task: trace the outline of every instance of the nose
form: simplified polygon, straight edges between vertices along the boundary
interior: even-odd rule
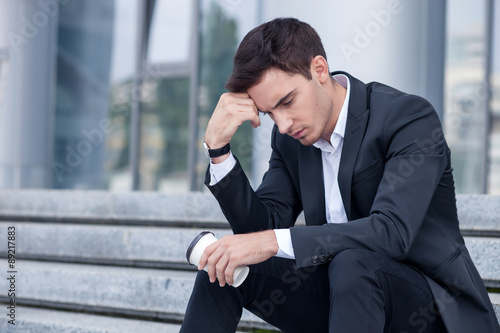
[[[272,115],[274,116],[274,120],[281,134],[285,134],[289,133],[293,123],[293,120],[282,113],[280,112],[276,112]]]

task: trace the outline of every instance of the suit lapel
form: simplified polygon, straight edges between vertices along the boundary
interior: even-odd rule
[[[339,186],[348,220],[351,220],[351,186],[353,173],[355,164],[364,135],[367,124],[369,112],[367,108],[367,98],[366,87],[364,83],[344,72],[335,72],[331,75],[342,74],[348,76],[350,83],[350,95],[347,120],[338,177]]]
[[[299,143],[299,175],[301,187],[301,194],[305,217],[307,225],[320,225],[326,223],[325,202],[325,197],[321,151],[313,146],[306,147]]]

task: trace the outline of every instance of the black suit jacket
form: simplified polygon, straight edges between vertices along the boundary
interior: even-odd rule
[[[349,76],[351,87],[348,114],[338,178],[344,206],[349,222],[342,224],[326,224],[325,200],[321,154],[320,150],[312,146],[307,147],[289,136],[280,134],[275,125],[272,137],[272,154],[268,169],[259,188],[253,192],[239,162],[227,176],[214,186],[207,185],[216,197],[234,232],[243,233],[275,228],[290,228],[297,267],[327,264],[339,251],[356,248],[372,250],[413,266],[426,276],[446,326],[449,332],[500,332],[499,326],[483,283],[469,255],[459,230],[449,149],[444,138],[440,121],[433,107],[423,98],[406,94],[377,82],[366,84],[343,72],[335,72]],[[417,328],[425,326],[425,318],[416,313],[408,321]],[[294,227],[297,216],[304,210],[306,225]]]

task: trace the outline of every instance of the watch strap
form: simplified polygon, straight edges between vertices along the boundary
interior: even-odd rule
[[[220,148],[216,149],[211,149],[209,148],[207,149],[208,155],[210,158],[214,158],[222,156],[230,152],[230,145],[228,142],[226,145]]]

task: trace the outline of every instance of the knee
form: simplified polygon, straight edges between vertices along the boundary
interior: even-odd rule
[[[335,256],[332,260],[330,264],[330,270],[337,271],[342,268],[343,269],[351,269],[360,270],[369,269],[373,267],[372,263],[376,260],[375,256],[377,255],[376,253],[368,250],[362,249],[348,249],[342,251]],[[334,266],[337,269],[333,269]]]
[[[210,283],[208,273],[205,271],[202,270],[197,272],[194,284],[194,288],[197,289],[201,289],[212,288],[210,287],[214,284]],[[214,283],[217,284],[218,286],[218,283]],[[169,283],[169,281],[166,282]]]

